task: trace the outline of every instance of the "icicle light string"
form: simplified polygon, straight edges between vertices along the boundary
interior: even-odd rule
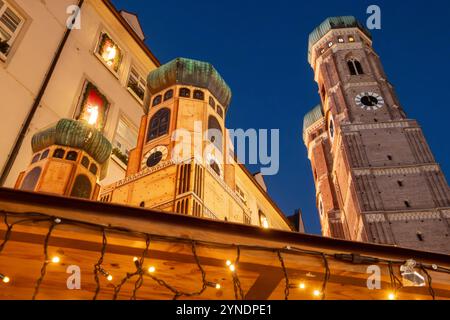
[[[4,239],[1,245],[0,246],[0,253],[1,253],[6,245],[6,244],[10,238],[13,225],[8,223],[8,217],[5,213],[4,218],[4,223],[6,227],[6,230]]]
[[[391,293],[389,299],[394,300],[392,299],[396,299],[397,293],[403,286],[402,282],[401,282],[395,274],[394,270],[393,269],[393,263],[391,262],[388,263],[388,267],[390,278],[390,284],[392,292]]]
[[[150,244],[150,236],[146,234],[146,245],[144,249],[140,259],[134,261],[136,269],[135,273],[127,273],[125,277],[120,281],[119,285],[114,287],[114,291],[113,300],[117,300],[117,298],[120,292],[122,287],[127,281],[136,276],[139,276],[138,280],[135,281],[135,286],[131,300],[135,300],[137,291],[142,286],[143,282],[143,277],[145,272],[142,267],[143,267],[146,255],[147,257]]]
[[[238,266],[240,258],[240,246],[236,246],[236,252],[237,252],[235,261],[234,266],[235,267],[231,270],[231,267],[230,270],[232,271],[233,287],[234,287],[235,297],[236,300],[244,300],[244,294],[237,272],[236,267]]]
[[[99,277],[99,273],[104,274],[104,268],[103,270],[102,265],[104,258],[104,256],[106,251],[107,241],[106,232],[105,228],[102,228],[102,242],[101,255],[97,263],[94,267],[94,279],[96,283],[96,289],[94,295],[93,300],[96,300],[101,289],[100,281]]]
[[[197,246],[219,249],[237,249],[235,264],[239,262],[241,248],[250,251],[257,251],[274,252],[298,256],[309,255],[320,256],[323,260],[325,271],[322,292],[318,293],[325,297],[326,286],[330,276],[330,270],[328,262],[328,258],[355,264],[388,264],[392,290],[396,291],[403,285],[394,273],[393,265],[403,265],[405,260],[388,260],[354,254],[328,253],[287,246],[282,248],[269,247],[263,246],[227,244],[215,242],[195,240],[185,238],[152,234],[111,226],[77,221],[64,218],[63,224],[102,231],[102,245],[101,256],[95,267],[94,272],[97,285],[95,300],[100,290],[99,273],[105,275],[106,271],[101,267],[106,250],[106,231],[121,234],[132,235],[140,238],[144,237],[153,241],[168,242],[190,243],[195,260],[202,275],[202,287],[198,292],[190,293],[181,291],[173,287],[166,282],[150,274],[143,272],[143,276],[148,276],[160,285],[166,288],[174,294],[174,299],[184,296],[202,295],[207,286],[221,286],[206,281],[206,274],[200,263],[196,250]],[[47,250],[50,237],[54,227],[57,223],[61,223],[60,219],[44,214],[35,212],[19,213],[0,211],[4,216],[4,221],[6,228],[4,239],[0,247],[0,253],[10,239],[13,228],[16,224],[31,222],[52,222],[44,242],[44,250],[45,260],[41,270],[41,275],[36,284],[33,299],[35,299],[41,283],[45,276],[47,264],[49,263]],[[432,278],[428,271],[450,274],[450,269],[436,265],[417,263],[427,276],[429,293],[435,300],[435,293],[432,287]],[[236,299],[245,298],[235,268],[232,276]],[[137,271],[127,275],[115,289],[115,300],[123,284],[131,278],[140,275],[140,270],[137,266]],[[142,285],[141,280],[137,279],[135,285],[135,294]],[[8,217],[23,218],[12,223],[8,222]],[[149,255],[147,251],[143,256]],[[142,267],[139,261],[140,269]]]
[[[325,300],[325,297],[327,284],[331,275],[328,260],[325,254],[322,253],[321,255],[322,257],[325,269],[324,279],[323,282],[321,292],[320,292],[322,300]]]
[[[47,265],[50,263],[48,253],[48,245],[52,232],[55,227],[57,223],[55,219],[53,219],[51,223],[47,234],[44,241],[44,261],[41,269],[41,273],[40,276],[36,282],[35,287],[34,294],[33,292],[32,300],[35,300],[39,292],[40,286],[46,274]]]
[[[435,292],[432,286],[432,279],[428,272],[424,266],[420,266],[421,269],[425,274],[427,278],[428,284],[428,289],[430,294],[432,298],[432,300],[434,300],[436,299],[435,294]]]
[[[179,290],[174,287],[170,285],[165,281],[151,274],[147,274],[150,278],[173,293],[173,300],[176,300],[184,295],[186,297],[199,296],[205,291],[207,287],[210,283],[206,279],[206,273],[200,262],[197,252],[197,245],[196,241],[191,240],[191,249],[197,266],[201,273],[202,282],[202,286],[200,290],[192,293]]]
[[[288,274],[286,269],[284,260],[280,251],[278,250],[277,252],[278,258],[280,262],[284,274],[285,280],[285,290],[284,292],[285,296],[285,300],[288,300],[289,298],[289,291],[290,287]]]
[[[137,298],[137,291],[142,287],[144,280],[144,275],[145,271],[143,269],[145,258],[148,254],[150,243],[150,236],[146,235],[146,246],[142,254],[140,259],[135,261],[136,266],[138,275],[138,278],[135,283],[134,288],[132,295],[131,300],[136,300]]]

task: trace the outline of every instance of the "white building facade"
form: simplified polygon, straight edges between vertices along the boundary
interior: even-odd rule
[[[31,138],[36,131],[52,124],[63,118],[92,120],[112,144],[114,149],[107,177],[100,183],[108,184],[125,177],[129,151],[135,147],[146,94],[145,79],[148,73],[158,67],[159,63],[144,43],[144,35],[136,16],[127,12],[118,12],[108,0],[0,0],[0,110],[3,124],[0,128],[0,164],[3,187],[13,187],[19,174],[31,161]],[[72,29],[67,28],[67,23],[73,20],[75,6],[79,6],[81,10]]]

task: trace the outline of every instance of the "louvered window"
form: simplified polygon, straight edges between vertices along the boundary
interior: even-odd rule
[[[4,0],[0,0],[0,57],[2,54],[5,58],[9,54],[10,50],[20,31],[24,23],[24,19]]]

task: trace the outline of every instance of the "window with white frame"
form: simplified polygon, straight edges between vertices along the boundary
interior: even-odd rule
[[[260,226],[266,229],[268,229],[270,227],[269,222],[265,214],[260,210],[259,209],[259,214]]]
[[[146,87],[146,82],[145,80],[138,72],[134,67],[131,67],[127,86],[130,92],[142,103],[144,100],[145,93]]]
[[[0,56],[7,56],[22,27],[24,23],[24,19],[9,5],[9,3],[3,0],[0,0]]]
[[[122,116],[119,120],[113,142],[113,155],[118,159],[125,165],[129,164],[128,163],[130,151],[135,148],[137,141],[137,130],[124,118]]]
[[[246,203],[246,196],[242,189],[237,185],[235,187],[235,191],[238,196],[242,201],[244,203]]]

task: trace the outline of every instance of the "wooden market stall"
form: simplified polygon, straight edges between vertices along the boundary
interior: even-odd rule
[[[0,282],[0,299],[103,299],[264,299],[329,299],[338,300],[361,299],[450,299],[450,259],[448,255],[418,251],[396,247],[346,241],[310,235],[255,227],[118,205],[67,198],[0,188],[0,275],[7,281]],[[410,258],[416,261],[415,271],[425,279],[422,287],[402,287],[403,282],[400,267]],[[368,282],[375,285],[376,271],[381,271],[380,288],[368,289]]]

